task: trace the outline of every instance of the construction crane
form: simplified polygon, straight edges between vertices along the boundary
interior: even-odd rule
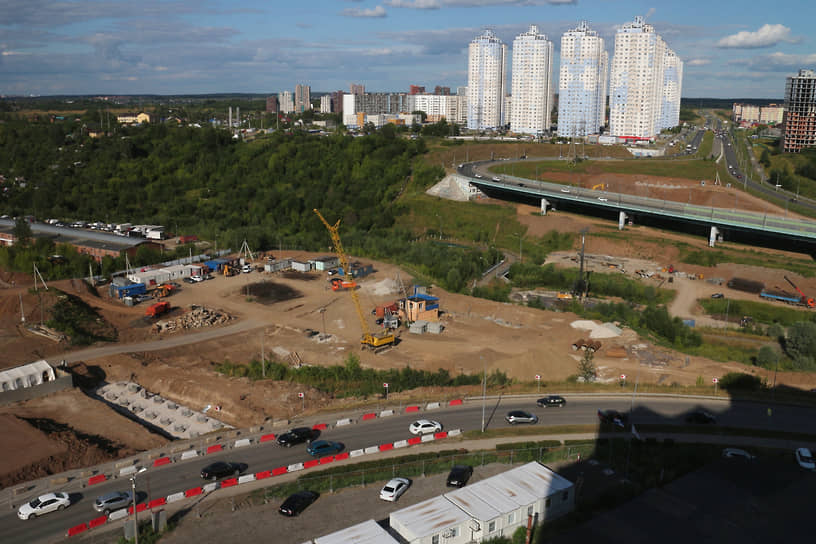
[[[798,292],[801,297],[800,302],[810,308],[816,307],[816,299],[808,297],[786,276],[783,276],[786,281]]]
[[[360,341],[362,349],[371,349],[376,351],[380,351],[391,347],[395,344],[396,338],[394,334],[386,333],[376,335],[372,333],[366,320],[356,290],[352,289],[348,289],[354,304],[362,329],[362,336]],[[353,283],[350,266],[346,255],[338,232],[340,221],[339,219],[334,225],[330,225],[318,210],[313,210],[323,223],[329,232],[336,252],[345,277],[344,283]]]

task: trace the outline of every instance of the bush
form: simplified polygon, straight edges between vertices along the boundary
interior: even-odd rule
[[[732,391],[758,391],[765,388],[765,384],[759,377],[744,373],[730,372],[719,379],[719,385],[723,390]]]

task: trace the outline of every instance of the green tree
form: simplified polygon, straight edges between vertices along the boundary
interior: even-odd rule
[[[756,360],[757,365],[762,367],[769,368],[776,363],[780,356],[778,352],[772,347],[765,345],[767,346],[762,346],[759,350]]]
[[[764,166],[767,168],[771,165],[770,157],[769,153],[767,149],[764,149],[761,155],[759,162]]]
[[[785,341],[785,349],[788,355],[793,359],[794,367],[801,370],[816,368],[816,323],[810,322],[796,322],[788,329]]]
[[[587,349],[584,353],[584,355],[578,365],[578,371],[579,377],[583,378],[585,382],[593,382],[597,377],[597,370],[594,361],[594,351]]]
[[[23,218],[17,218],[15,221],[15,225],[13,228],[12,233],[15,239],[15,244],[18,244],[23,247],[28,245],[33,235],[29,222]]]

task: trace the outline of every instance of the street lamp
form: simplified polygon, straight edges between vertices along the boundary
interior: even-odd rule
[[[132,499],[133,503],[134,525],[135,544],[138,544],[138,535],[139,531],[138,527],[137,506],[136,483],[136,478],[137,474],[144,472],[148,469],[142,467],[139,471],[131,476],[130,479],[132,486]]]

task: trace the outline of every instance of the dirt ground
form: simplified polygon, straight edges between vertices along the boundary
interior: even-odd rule
[[[429,292],[441,299],[443,334],[414,335],[403,330],[398,346],[380,355],[359,351],[360,324],[348,293],[331,292],[324,272],[276,274],[254,273],[184,285],[168,299],[174,308],[171,318],[188,311],[196,304],[231,314],[230,328],[159,333],[143,317],[146,304],[129,307],[107,297],[105,287],[96,298],[81,281],[52,281],[48,285],[80,297],[94,307],[117,329],[119,342],[103,356],[29,333],[21,321],[21,306],[26,325],[48,319],[49,294],[30,292],[33,282],[29,275],[0,272],[0,369],[44,358],[57,363],[63,354],[72,354],[87,370],[109,381],[133,379],[150,391],[198,411],[208,404],[222,406],[220,420],[240,428],[272,419],[290,419],[302,414],[297,392],[306,392],[305,412],[327,409],[339,411],[354,401],[334,399],[308,388],[277,382],[227,378],[213,370],[214,365],[225,361],[244,364],[263,355],[293,364],[324,365],[341,364],[352,352],[359,356],[364,367],[446,369],[452,374],[499,370],[518,380],[531,381],[539,373],[545,381],[560,381],[575,373],[580,355],[570,345],[586,334],[569,326],[578,317],[567,313],[556,313],[453,294],[432,285]],[[76,390],[0,409],[0,430],[21,440],[1,446],[0,486],[11,484],[15,471],[28,479],[78,466],[85,466],[157,446],[163,440]],[[736,363],[719,363],[685,355],[649,345],[629,330],[620,337],[605,339],[595,358],[602,380],[614,381],[622,373],[657,383],[694,384],[699,376],[719,376],[729,371],[756,371]],[[658,270],[676,261],[678,248],[639,239],[617,240],[588,236],[586,253],[618,259],[640,259]],[[366,318],[375,305],[389,303],[402,296],[398,277],[410,291],[411,277],[393,265],[374,262],[375,274],[361,280],[358,293]],[[585,227],[609,228],[608,222],[559,212],[545,216],[535,215],[535,207],[512,204],[530,236],[544,235],[551,230],[576,232]],[[662,285],[680,291],[671,311],[679,316],[702,319],[695,300],[719,291],[734,299],[755,297],[703,281],[684,280]],[[682,271],[727,279],[736,275],[775,284],[780,271],[724,263],[714,268],[688,267]],[[684,200],[691,187],[666,187],[664,181],[636,180],[632,187]],[[457,392],[427,390],[388,395],[392,398],[435,399],[443,395],[478,393],[465,388]],[[816,387],[816,376],[780,373],[777,383],[809,388]],[[639,226],[653,240],[672,237],[705,249],[708,242]],[[806,292],[816,291],[816,279],[787,274]],[[709,205],[728,189],[711,187],[702,203]],[[306,259],[323,255],[285,251],[274,256]],[[22,417],[48,421],[38,427]],[[205,332],[191,344],[183,338]],[[582,184],[601,183],[590,175]],[[151,343],[134,349],[127,344]],[[671,180],[671,186],[689,180]]]

